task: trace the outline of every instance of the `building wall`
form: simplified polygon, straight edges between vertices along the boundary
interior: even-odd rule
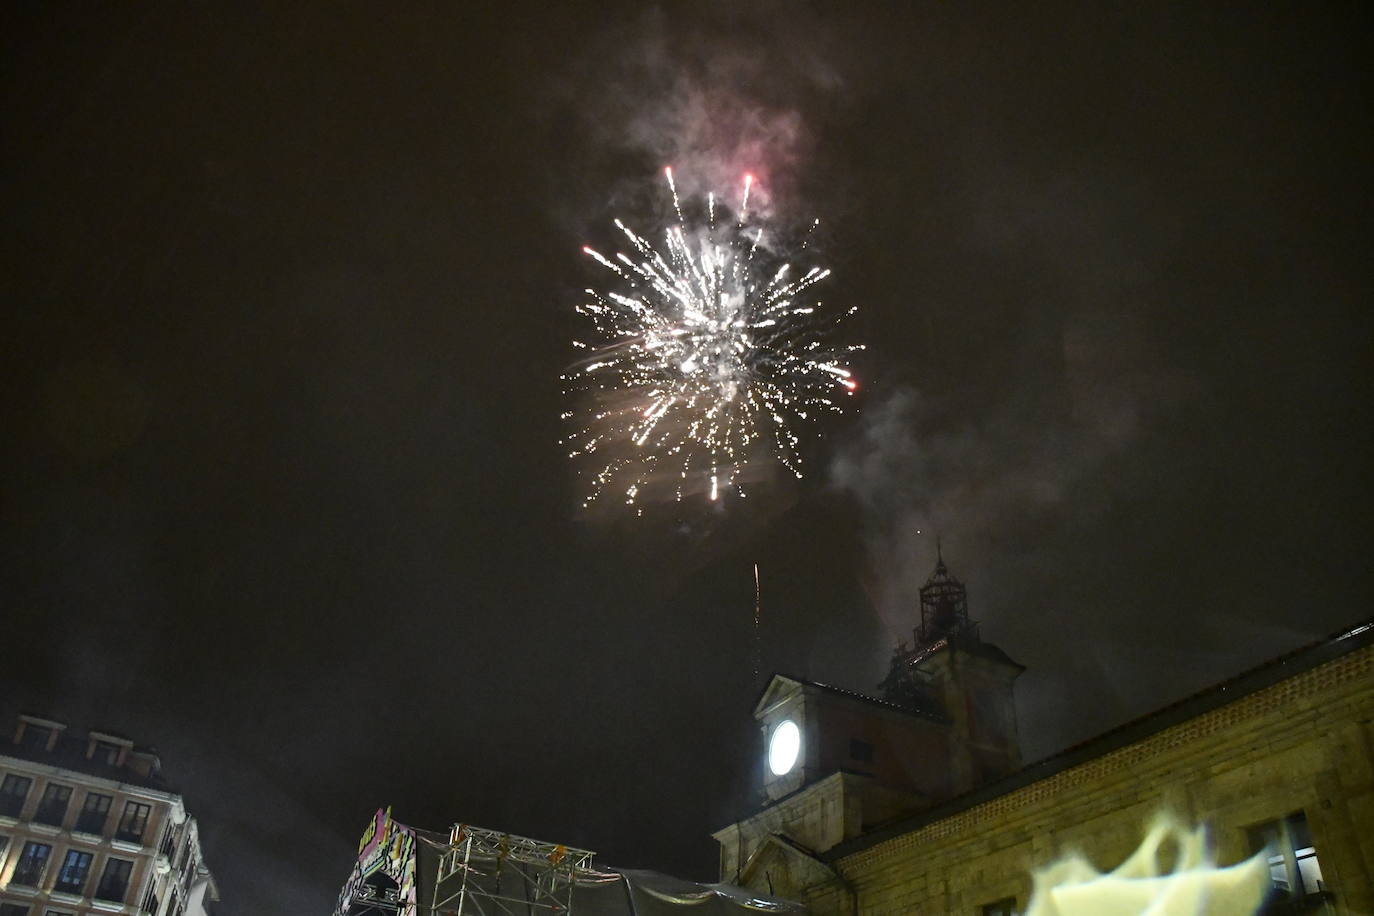
[[[929,798],[947,797],[961,787],[951,777],[952,736],[950,722],[894,706],[889,702],[776,675],[755,710],[765,745],[776,727],[784,718],[796,721],[801,729],[801,753],[797,766],[784,775],[773,775],[760,757],[764,794],[774,802],[841,771],[868,776],[877,784],[908,794],[919,794]],[[868,745],[868,759],[854,756],[854,740]]]
[[[1246,828],[1300,811],[1306,814],[1326,884],[1336,895],[1330,911],[1341,916],[1374,913],[1374,667],[1374,647],[1369,645],[1135,742],[969,808],[829,862],[841,878],[801,892],[816,914],[982,914],[982,906],[1011,896],[1024,909],[1031,891],[1031,872],[1074,850],[1083,850],[1100,870],[1113,869],[1136,848],[1152,815],[1165,808],[1186,822],[1210,824],[1222,864],[1234,863],[1251,855]]]
[[[980,657],[955,643],[924,660],[918,666],[938,693],[943,707],[951,722],[949,752],[939,762],[948,767],[949,795],[984,784],[1017,768],[1021,763],[1014,708],[1013,683],[1023,669]]]
[[[923,793],[930,797],[942,797],[954,790],[947,763],[950,753],[949,727],[933,722],[925,722],[905,713],[874,711],[839,702],[823,706],[812,739],[822,746],[820,765],[816,771],[825,773],[841,770],[870,774],[878,784]],[[861,761],[850,757],[851,743],[855,739],[868,743],[873,751],[871,761]]]
[[[713,835],[720,845],[720,869],[723,882],[738,881],[742,867],[770,835],[779,833],[812,850],[829,848],[846,839],[858,836],[861,828],[861,792],[872,783],[866,778],[843,773],[835,774],[765,809],[754,817],[722,829]]]

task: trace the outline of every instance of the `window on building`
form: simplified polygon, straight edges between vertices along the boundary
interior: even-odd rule
[[[92,743],[89,756],[94,762],[110,766],[117,765],[121,749],[119,745],[96,739]]]
[[[1007,897],[994,902],[983,905],[980,910],[981,916],[1016,916],[1016,897]]]
[[[146,912],[155,915],[158,911],[160,899],[156,892],[156,883],[150,882],[146,890],[141,909]]]
[[[52,732],[51,728],[25,721],[20,743],[25,749],[37,751],[46,751]]]
[[[1252,851],[1257,852],[1264,850],[1268,852],[1268,862],[1273,893],[1271,901],[1275,903],[1298,900],[1325,892],[1327,888],[1325,884],[1305,814],[1300,811],[1281,819],[1257,825],[1248,830]]]
[[[871,743],[857,739],[851,739],[850,744],[850,757],[854,760],[866,763],[872,763],[874,758],[874,749]]]
[[[132,842],[141,842],[146,829],[151,809],[149,805],[131,801],[126,804],[116,835],[116,839]]]
[[[11,883],[26,886],[37,887],[43,878],[51,851],[51,846],[33,841],[26,843],[11,878]]]
[[[65,818],[73,791],[71,787],[49,782],[46,788],[33,819],[39,823],[55,826],[60,826]]]
[[[113,799],[109,796],[96,793],[87,793],[75,827],[77,831],[91,834],[102,835],[106,827]]]
[[[33,779],[15,774],[7,774],[0,785],[0,815],[15,817],[20,815],[32,783]]]
[[[164,821],[165,825],[161,841],[159,845],[159,852],[170,859],[175,848],[176,836],[176,831],[175,826],[169,818]]]
[[[47,910],[44,916],[75,916],[72,913],[65,911]]]
[[[190,886],[195,875],[195,869],[193,863],[193,853],[189,852],[180,868],[181,874],[181,879],[180,884],[183,895],[189,894]]]
[[[110,858],[106,862],[104,871],[94,896],[98,899],[122,903],[126,894],[133,863],[123,859]]]
[[[31,907],[27,904],[0,903],[0,916],[28,916]]]
[[[91,853],[75,850],[69,850],[61,868],[54,886],[54,890],[78,895],[82,894],[85,883],[91,869],[92,857]]]

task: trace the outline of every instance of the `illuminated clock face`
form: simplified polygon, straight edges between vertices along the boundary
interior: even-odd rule
[[[796,723],[791,720],[784,720],[774,730],[770,739],[768,751],[768,764],[772,773],[777,776],[785,775],[792,770],[798,758],[800,749],[800,731]]]

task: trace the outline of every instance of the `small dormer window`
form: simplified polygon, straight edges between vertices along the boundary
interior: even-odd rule
[[[132,742],[120,736],[94,731],[90,731],[88,738],[86,757],[98,765],[113,766],[124,766],[128,755],[132,747]]]
[[[18,717],[17,730],[14,735],[14,742],[24,749],[34,752],[49,752],[53,750],[59,736],[67,728],[63,723],[21,713]]]
[[[109,766],[114,766],[118,764],[121,749],[118,745],[105,741],[94,739],[90,751],[90,758],[97,763]]]
[[[25,722],[20,739],[21,746],[28,750],[39,751],[48,751],[49,743],[53,729],[30,722]]]

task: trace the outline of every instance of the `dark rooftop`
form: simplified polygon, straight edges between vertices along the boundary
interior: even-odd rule
[[[949,720],[936,706],[924,707],[911,704],[900,703],[829,684],[815,681],[778,671],[774,676],[784,677],[802,684],[819,689],[830,694],[862,702],[870,705],[946,724]],[[767,691],[769,685],[765,686],[754,706],[759,702]]]
[[[160,766],[154,750],[135,746],[129,749],[129,758],[123,766],[109,764],[86,756],[91,733],[74,733],[64,728],[58,735],[52,751],[15,741],[13,732],[0,739],[0,754],[34,763],[58,767],[86,775],[167,792],[175,791],[160,774]],[[152,758],[146,773],[131,765],[136,755]],[[95,736],[121,737],[118,733],[96,729]],[[31,715],[28,719],[37,719],[41,722],[52,721]]]

